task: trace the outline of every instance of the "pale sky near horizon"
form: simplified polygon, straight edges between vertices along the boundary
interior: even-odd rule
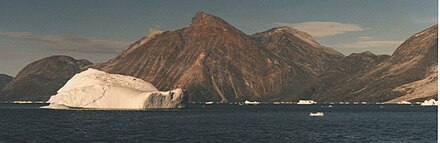
[[[148,34],[151,29],[172,30],[178,29],[188,25],[196,12],[203,11],[222,18],[232,25],[248,34],[264,31],[277,26],[291,26],[309,33],[323,45],[334,48],[346,55],[357,52],[370,51],[377,54],[390,54],[406,39],[412,35],[437,23],[438,19],[438,0],[270,0],[239,0],[235,1],[205,0],[188,0],[184,1],[176,0],[157,1],[149,0],[39,0],[0,0],[0,72],[13,76],[26,65],[39,59],[53,55],[68,55],[78,59],[87,59],[94,63],[106,61],[116,56],[131,43]]]

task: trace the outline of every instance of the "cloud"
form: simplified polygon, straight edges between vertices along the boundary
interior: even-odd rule
[[[330,22],[324,21],[309,21],[311,22],[295,23],[276,23],[277,25],[284,26],[289,26],[306,32],[316,37],[325,37],[330,36],[351,32],[365,31],[366,29],[362,28],[360,25],[347,23]]]
[[[344,43],[338,46],[338,47],[345,48],[395,48],[399,46],[399,45],[404,42],[400,40],[376,40],[370,37],[358,37],[356,41],[352,43]]]
[[[108,40],[88,38],[83,38],[73,37],[58,35],[40,34],[28,32],[0,32],[0,37],[12,38],[24,40],[30,40],[39,42],[43,43],[46,48],[63,51],[76,52],[81,53],[104,54],[111,54],[120,53],[122,48],[129,46],[130,42],[115,40]]]

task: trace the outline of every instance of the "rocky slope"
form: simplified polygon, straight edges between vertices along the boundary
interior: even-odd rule
[[[77,60],[67,56],[52,56],[37,61],[32,63],[28,65],[19,72],[15,78],[3,88],[0,92],[0,100],[5,101],[29,100],[32,101],[47,101],[51,95],[54,95],[58,89],[64,85],[72,76],[81,71],[82,71],[84,66],[93,64],[86,60]]]
[[[308,86],[308,82],[312,81],[317,77],[315,73],[311,72],[309,68],[293,61],[274,52],[264,44],[261,43],[266,37],[259,34],[253,37],[247,35],[237,29],[218,17],[201,12],[199,12],[192,20],[190,25],[184,28],[173,31],[167,31],[156,35],[148,40],[139,40],[137,46],[133,46],[126,50],[118,57],[95,67],[111,73],[115,73],[134,76],[150,82],[156,86],[161,90],[168,90],[179,87],[188,90],[191,101],[219,101],[223,102],[230,101],[257,100],[273,100],[285,98],[297,100],[304,90]],[[292,47],[286,47],[286,49],[296,47],[295,44],[287,44],[294,41],[304,47],[316,48],[298,38],[292,37],[284,43]],[[341,57],[341,54],[335,52],[336,57]]]
[[[11,81],[13,77],[10,76],[5,74],[0,74],[0,90],[7,84]]]
[[[366,52],[358,53],[354,53],[347,56],[328,66],[331,66],[323,73],[319,76],[319,80],[312,87],[309,92],[315,94],[313,98],[321,101],[325,101],[330,100],[336,98],[320,94],[318,94],[326,90],[330,90],[333,86],[338,85],[342,85],[348,82],[355,80],[356,76],[362,74],[367,69],[372,68],[377,65],[389,59],[391,57],[388,55],[376,55],[368,51]],[[349,88],[351,87],[346,87]]]
[[[354,56],[352,55],[347,57],[342,60],[340,65],[334,66],[333,70],[326,71],[320,78],[321,82],[312,89],[313,94],[312,98],[319,101],[387,101],[396,102],[404,100],[414,100],[418,98],[436,98],[437,94],[437,50],[437,38],[438,32],[437,24],[427,29],[412,36],[397,48],[391,57],[381,56],[369,56],[364,53],[361,59],[353,60],[345,64],[343,60]]]
[[[253,37],[267,48],[278,55],[296,64],[305,68],[313,74],[318,75],[330,67],[328,66],[333,64],[340,59],[344,57],[344,55],[331,48],[320,45],[312,36],[304,32],[295,29],[291,27],[277,27],[264,32],[253,34],[252,37]]]

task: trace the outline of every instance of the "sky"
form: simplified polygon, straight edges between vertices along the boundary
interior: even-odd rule
[[[68,55],[78,59],[86,59],[95,63],[104,62],[115,57],[132,43],[156,29],[160,29],[164,31],[175,30],[187,26],[196,12],[203,11],[220,17],[247,34],[251,34],[264,31],[279,26],[290,26],[309,33],[322,45],[334,48],[346,55],[366,51],[370,51],[377,54],[390,54],[406,39],[412,35],[437,23],[438,19],[438,0],[269,0],[161,0],[37,0],[0,0],[0,72],[13,76],[26,65],[39,59],[53,55]]]

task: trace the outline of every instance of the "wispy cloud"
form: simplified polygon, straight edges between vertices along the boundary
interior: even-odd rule
[[[399,45],[404,42],[400,40],[377,40],[370,37],[358,37],[356,41],[351,43],[344,43],[338,46],[338,47],[345,48],[395,48],[399,46]]]
[[[24,40],[29,40],[41,42],[47,48],[56,50],[73,52],[84,53],[108,54],[118,53],[124,48],[126,47],[131,43],[126,41],[112,40],[108,40],[88,38],[69,37],[69,36],[58,35],[40,34],[28,32],[0,32],[0,37],[12,38]]]
[[[308,33],[315,37],[324,37],[336,35],[345,33],[350,32],[365,31],[365,28],[362,28],[360,25],[348,23],[329,22],[327,21],[309,21],[311,22],[295,23],[274,23],[281,26],[289,26],[300,30]]]

